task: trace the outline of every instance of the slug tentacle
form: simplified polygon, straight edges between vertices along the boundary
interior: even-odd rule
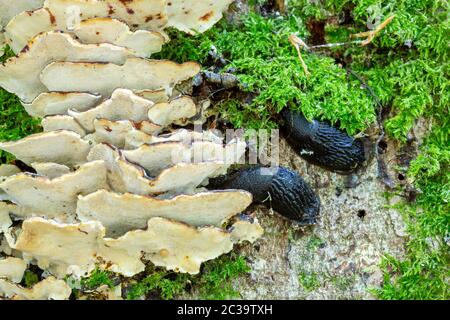
[[[335,172],[344,174],[353,172],[366,160],[364,146],[363,142],[359,139],[354,139],[336,128],[324,122],[314,120],[310,122],[303,116],[300,113],[284,109],[281,114],[284,120],[284,124],[282,128],[288,142],[296,151],[299,155],[309,162]]]
[[[308,225],[315,224],[320,210],[320,200],[314,192],[309,186],[295,171],[282,167],[278,167],[271,176],[262,171],[260,167],[252,167],[246,169],[240,170],[228,176],[212,179],[208,187],[214,189],[219,189],[223,188],[230,189],[241,189],[252,193],[254,203],[259,203],[273,209],[281,215],[302,225]]]

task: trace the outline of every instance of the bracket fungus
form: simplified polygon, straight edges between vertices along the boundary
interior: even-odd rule
[[[96,44],[107,43],[126,48],[133,52],[136,56],[143,57],[148,57],[155,53],[160,52],[166,39],[161,33],[152,31],[140,30],[132,32],[127,24],[115,19],[107,18],[96,18],[82,21],[74,26],[73,30],[68,33],[83,44]],[[7,27],[7,35],[10,40],[10,45],[13,51],[17,53],[21,51],[33,37],[37,35],[32,27],[18,33],[15,24],[20,23],[18,19],[30,19],[30,15],[24,12],[23,17],[17,18],[14,22]],[[40,20],[51,22],[52,17],[50,12],[44,9],[33,13]],[[57,25],[47,24],[43,24],[42,32],[58,31]]]
[[[161,51],[166,39],[161,33],[152,31],[143,30],[139,30],[132,32],[127,24],[115,19],[105,18],[95,18],[80,22],[74,29],[74,36],[81,42],[87,44],[109,43],[129,49],[138,57],[147,58],[153,54]]]
[[[125,139],[124,148],[125,150],[129,150],[136,149],[145,144],[152,144],[156,136],[147,134],[146,133],[139,130],[133,129],[135,130],[131,130],[126,134]]]
[[[125,1],[117,0],[107,0],[103,1],[93,0],[47,0],[42,8],[34,11],[22,12],[27,10],[40,8],[43,0],[35,0],[36,4],[16,9],[12,12],[7,12],[4,21],[7,36],[15,52],[19,52],[25,46],[28,41],[38,34],[56,30],[74,33],[82,42],[93,43],[108,42],[133,49],[138,55],[159,51],[158,50],[167,37],[163,32],[164,28],[172,27],[190,34],[202,33],[209,29],[222,18],[223,13],[234,0],[129,0]]]
[[[162,142],[177,141],[186,143],[190,143],[196,141],[208,141],[213,142],[219,144],[223,143],[224,139],[211,130],[207,131],[191,131],[184,129],[179,129],[167,134],[162,134],[158,136],[152,136],[150,140],[147,142],[148,144]]]
[[[167,92],[171,93],[174,86],[183,81],[190,79],[200,72],[200,66],[194,62],[188,62],[181,64],[165,60],[151,60],[139,58],[130,58],[122,65],[111,63],[104,63],[94,62],[90,63],[80,62],[53,62],[43,69],[41,76],[42,83],[51,91],[73,92],[78,91],[98,93],[105,97],[109,97],[116,88],[122,88],[134,90],[153,89],[157,89],[164,88]]]
[[[134,94],[132,91],[123,89],[117,89],[112,94],[111,98],[103,102],[97,106],[83,112],[69,110],[68,114],[74,118],[83,128],[89,132],[94,132],[94,119],[104,119],[117,121],[120,120],[130,120],[136,122],[144,121],[148,119],[148,110],[155,104],[151,101],[140,97]]]
[[[127,161],[138,165],[145,169],[147,174],[151,176],[155,176],[164,169],[165,169],[178,163],[190,161],[191,157],[191,153],[189,147],[184,144],[176,142],[166,142],[162,143],[145,144],[134,150],[123,150],[122,154]]]
[[[173,27],[191,34],[205,31],[216,23],[232,0],[126,0],[21,0],[16,11],[1,11],[11,7],[9,1],[0,0],[0,22],[6,25],[6,39],[17,55],[0,66],[0,86],[17,95],[30,116],[42,118],[43,132],[16,141],[0,143],[0,149],[16,157],[19,165],[0,165],[0,216],[1,250],[8,256],[14,255],[24,260],[8,257],[0,262],[0,297],[15,299],[67,299],[72,292],[62,278],[70,274],[77,278],[88,276],[97,266],[130,278],[145,270],[146,262],[177,272],[198,274],[202,263],[230,252],[235,244],[255,241],[264,233],[256,218],[242,214],[253,201],[253,194],[241,189],[220,189],[209,192],[205,187],[210,179],[223,175],[231,165],[238,163],[246,151],[246,143],[237,138],[225,144],[223,137],[212,130],[199,132],[178,128],[197,124],[200,107],[179,86],[199,73],[202,67],[195,62],[176,63],[171,61],[146,59],[153,53],[161,51],[162,45],[169,40],[163,29]],[[50,276],[29,289],[18,285],[28,264],[35,264]]]
[[[155,102],[153,103],[158,103],[165,102],[169,101],[169,96],[165,89],[161,88],[157,89],[153,89],[133,90],[135,94],[143,98]]]
[[[9,213],[6,209],[8,207],[2,202],[0,202],[0,241],[1,239],[1,235],[6,232],[8,231],[9,227],[11,227],[12,223]]]
[[[88,274],[100,263],[106,266],[110,270],[129,277],[144,271],[145,265],[142,260],[150,261],[157,266],[180,272],[195,274],[199,273],[201,264],[231,251],[235,242],[231,238],[231,233],[223,229],[208,226],[198,228],[176,221],[157,217],[149,219],[146,230],[133,230],[116,239],[105,238],[105,230],[99,221],[92,221],[75,224],[64,224],[40,218],[31,218],[23,222],[22,231],[15,242],[10,244],[12,248],[21,251],[26,259],[37,261],[38,266],[61,278],[67,275],[82,276]],[[237,243],[241,239],[235,239]]]
[[[137,230],[128,232],[123,236],[117,239],[105,239],[105,247],[107,248],[103,253],[105,258],[113,262],[111,270],[125,275],[138,273],[144,270],[145,266],[140,259],[151,261],[154,265],[164,267],[169,270],[186,273],[195,274],[199,273],[201,264],[206,261],[217,258],[223,254],[230,252],[233,248],[233,243],[230,234],[225,230],[214,227],[206,227],[196,228],[180,222],[159,218],[153,218],[148,221],[148,225],[146,230]]]
[[[148,117],[150,121],[158,125],[165,126],[176,122],[183,119],[190,118],[196,115],[197,109],[195,104],[191,98],[186,96],[182,96],[171,100],[168,102],[160,103],[156,104],[149,109],[148,113]]]
[[[131,52],[123,48],[106,43],[97,45],[87,45],[81,44],[66,34],[59,32],[52,32],[39,35],[30,42],[27,50],[23,50],[17,57],[10,58],[5,64],[0,66],[0,85],[8,91],[14,93],[22,100],[26,102],[31,102],[40,94],[46,91],[39,78],[41,71],[50,63],[56,61],[72,61],[95,62],[110,62],[120,64],[124,63],[126,59],[133,56]]]
[[[222,19],[223,13],[234,0],[179,0],[171,1],[169,0],[167,7],[168,21],[169,19],[168,25],[177,29],[191,34],[202,33],[208,30],[220,20]]]
[[[155,135],[149,135],[141,131],[137,130],[133,130],[127,133],[125,140],[125,149],[136,149],[140,147],[145,144],[150,144],[168,142],[180,142],[189,143],[197,141],[208,141],[220,144],[223,143],[223,137],[217,136],[214,132],[210,131],[204,131],[200,132],[196,131],[191,131],[184,129],[180,129],[173,132],[167,134]]]
[[[149,144],[145,144],[134,150],[126,150],[122,151],[123,156],[129,161],[142,167],[150,174],[154,175],[166,168],[179,163],[198,163],[216,161],[221,161],[225,164],[236,164],[245,152],[246,148],[245,142],[239,141],[233,141],[224,146],[213,142],[205,141],[195,141],[189,144],[174,141],[172,142],[165,142]]]
[[[79,22],[95,18],[109,18],[116,19],[125,23],[134,30],[138,29],[158,31],[163,29],[167,22],[167,18],[164,12],[165,0],[129,0],[125,1],[117,0],[51,0],[47,0],[42,8],[31,12],[23,12],[14,17],[5,28],[7,36],[14,45],[15,49],[21,50],[20,45],[27,42],[30,39],[38,34],[54,30],[60,30],[66,32],[73,31]],[[149,19],[149,17],[155,17],[155,19]]]
[[[43,280],[36,284],[31,288],[24,288],[18,285],[5,280],[0,279],[0,296],[1,296],[15,300],[67,300],[70,296],[72,292],[71,288],[67,285],[65,281],[57,279],[53,277],[50,277]]]
[[[71,172],[70,168],[64,165],[59,164],[55,163],[32,163],[31,166],[36,172],[38,175],[46,177],[50,179],[53,179],[58,178],[62,176]]]
[[[98,220],[106,227],[108,236],[116,237],[133,230],[145,228],[148,220],[154,217],[161,217],[186,223],[193,226],[213,226],[220,227],[232,217],[246,209],[252,203],[252,196],[248,192],[237,190],[227,190],[211,192],[202,192],[191,195],[181,195],[168,199],[161,199],[131,194],[118,194],[101,190],[95,193],[79,197],[77,208],[77,217],[83,221]]]
[[[99,189],[108,188],[106,181],[106,168],[103,161],[94,161],[83,165],[73,173],[69,173],[53,179],[47,177],[31,175],[26,173],[15,175],[7,179],[0,184],[0,188],[6,193],[10,200],[22,207],[30,210],[38,215],[43,215],[50,218],[59,218],[66,217],[70,220],[76,210],[77,196],[81,194],[88,194],[94,192]]]
[[[0,57],[2,57],[5,51],[6,42],[5,38],[4,33],[0,31]]]
[[[30,116],[35,117],[43,117],[55,115],[66,115],[69,109],[81,112],[88,110],[100,103],[102,97],[99,95],[81,92],[46,92],[41,94],[30,103],[26,103],[22,102],[22,104]]]
[[[11,217],[17,207],[18,206],[6,200],[1,197],[0,198],[0,253],[1,255],[1,250],[2,234],[5,234],[9,232],[9,228],[13,225],[13,222],[11,218]]]
[[[16,165],[10,164],[4,164],[0,165],[0,182],[4,180],[4,178],[14,175],[21,172],[21,171]]]
[[[247,215],[244,214],[237,216],[233,219],[233,223],[230,229],[231,234],[231,238],[234,243],[242,243],[246,241],[253,243],[263,235],[264,229],[260,225],[257,218]]]
[[[146,173],[145,169],[138,165],[132,163],[125,159],[121,151],[111,145],[103,144],[99,144],[93,147],[87,158],[89,161],[102,160],[105,162],[108,173],[108,183],[113,191],[123,193],[132,193],[140,195],[159,194],[168,192],[179,193],[190,193],[205,182],[208,178],[215,177],[224,173],[231,164],[226,164],[220,161],[215,161],[196,163],[178,163],[161,171],[155,176],[151,177]]]
[[[63,115],[56,115],[54,116],[45,117],[41,122],[42,127],[44,132],[49,132],[62,130],[75,132],[81,136],[79,137],[84,137],[86,134],[86,132],[82,126],[73,118],[69,116]]]
[[[36,261],[38,266],[43,269],[58,277],[64,277],[65,275],[72,274],[78,277],[89,274],[94,269],[97,262],[96,257],[100,243],[104,235],[104,229],[99,222],[92,221],[76,224],[65,224],[42,218],[33,217],[24,221],[22,225],[22,231],[14,242],[8,244],[13,248],[23,253],[24,259]]]
[[[95,119],[94,122],[94,131],[92,134],[88,134],[85,139],[90,141],[94,145],[102,143],[111,145],[119,148],[125,145],[125,139],[127,134],[130,130],[134,130],[134,126],[132,122],[128,120],[114,121],[103,119]]]
[[[6,26],[9,21],[22,12],[34,10],[42,7],[44,3],[44,0],[13,0],[15,1],[7,0],[0,0],[0,8],[3,10],[0,10],[0,26]]]
[[[85,162],[91,147],[89,143],[81,138],[79,134],[70,131],[62,130],[35,134],[17,141],[0,143],[0,150],[8,152],[12,154],[18,159],[29,165],[35,162],[51,162],[66,165],[71,167]]]
[[[16,283],[20,283],[23,277],[24,273],[27,268],[28,264],[23,260],[18,258],[10,257],[5,259],[0,259],[0,279],[5,279],[12,282]]]
[[[94,122],[94,132],[86,137],[86,139],[90,139],[95,144],[103,143],[110,144],[116,147],[121,148],[125,145],[126,137],[129,132],[134,130],[137,128],[144,133],[152,134],[157,132],[162,128],[148,121],[142,121],[137,123],[127,120],[116,121],[112,121],[104,119],[95,119]]]
[[[13,225],[12,218],[16,220],[24,220],[30,217],[35,216],[35,213],[27,208],[20,206],[9,201],[0,201],[0,233],[8,234],[10,230],[8,229]]]
[[[134,29],[157,30],[162,30],[167,22],[167,15],[165,14],[166,0],[104,0],[100,1],[96,0],[47,0],[44,6],[55,16],[55,22],[59,28],[67,26],[65,19],[67,8],[71,6],[76,6],[78,12],[79,18],[88,19],[98,17],[109,17],[123,21]]]

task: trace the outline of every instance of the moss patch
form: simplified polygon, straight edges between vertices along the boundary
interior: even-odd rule
[[[25,287],[30,288],[32,287],[39,282],[39,276],[35,273],[29,270],[26,270],[24,274],[23,283]]]
[[[312,292],[325,285],[326,284],[331,284],[337,289],[341,291],[346,291],[354,285],[356,276],[347,274],[338,276],[333,276],[325,272],[318,272],[320,273],[305,271],[307,270],[301,270],[298,275],[298,280],[301,287],[307,292]]]
[[[151,267],[139,278],[133,280],[123,279],[114,273],[97,268],[90,276],[81,280],[81,288],[84,290],[93,290],[101,286],[106,285],[111,288],[122,281],[124,285],[125,298],[129,300],[134,300],[144,298],[156,298],[166,300],[171,300],[183,295],[188,295],[194,292],[200,299],[211,300],[219,300],[235,298],[239,298],[240,294],[233,288],[232,281],[247,273],[251,270],[244,257],[233,254],[229,254],[204,264],[201,274],[194,276],[186,274],[181,274],[168,271],[157,268]]]
[[[283,108],[288,107],[301,111],[309,119],[316,118],[325,120],[338,125],[352,135],[363,131],[374,122],[375,117],[373,101],[361,87],[359,81],[347,77],[347,72],[332,59],[328,57],[305,54],[305,59],[312,76],[307,77],[302,67],[295,50],[288,40],[289,35],[297,33],[305,37],[307,32],[301,19],[294,15],[289,17],[265,18],[253,13],[244,18],[243,25],[233,26],[223,24],[205,34],[194,37],[179,33],[171,34],[172,40],[158,56],[182,62],[194,59],[208,65],[208,53],[213,45],[229,63],[221,71],[233,69],[241,82],[243,91],[257,94],[253,100],[248,103],[234,99],[221,101],[217,107],[221,115],[238,128],[277,128],[276,116]]]
[[[318,289],[321,285],[318,278],[318,275],[314,273],[310,273],[305,271],[303,271],[299,273],[298,279],[301,286],[308,292],[314,291],[314,290]]]
[[[421,148],[421,154],[412,162],[407,175],[417,189],[419,195],[414,203],[404,203],[397,205],[407,223],[410,239],[407,245],[408,256],[402,262],[387,256],[382,265],[385,274],[384,285],[381,289],[373,291],[382,299],[449,299],[450,260],[449,253],[450,212],[449,207],[449,167],[450,153],[448,108],[450,100],[449,60],[448,51],[449,30],[448,7],[447,1],[423,0],[414,1],[398,0],[380,1],[368,0],[326,0],[319,3],[303,0],[290,0],[291,10],[305,19],[313,19],[327,21],[327,40],[331,42],[347,41],[350,34],[366,30],[368,25],[381,21],[393,14],[397,15],[392,22],[369,46],[363,48],[354,46],[332,49],[332,54],[346,61],[347,65],[360,74],[374,91],[386,108],[392,110],[384,126],[390,136],[403,142],[419,117],[428,118],[432,123],[431,133]],[[336,23],[338,16],[342,19],[342,23]],[[399,190],[399,195],[403,194],[404,190]]]
[[[200,299],[211,300],[219,300],[237,298],[241,295],[234,289],[231,282],[232,280],[249,272],[251,270],[242,256],[228,255],[206,263],[205,264],[200,275],[196,276],[192,276],[184,274],[175,274],[165,271],[160,271],[154,272],[132,285],[127,295],[127,299],[136,299],[152,293],[159,295],[163,299],[173,299],[182,294],[187,292],[188,288],[192,291],[197,292]]]
[[[416,1],[396,0],[381,1],[369,0],[327,0],[316,3],[305,0],[289,0],[293,14],[301,15],[305,20],[312,19],[327,21],[327,40],[331,42],[347,41],[350,34],[363,31],[395,14],[394,20],[374,39],[373,43],[366,47],[353,46],[336,48],[333,52],[348,62],[350,67],[362,74],[384,105],[392,107],[392,117],[386,121],[386,129],[391,136],[403,141],[417,118],[421,116],[432,117],[436,114],[448,113],[448,107],[450,102],[448,45],[450,30],[450,23],[448,17],[448,2],[443,0],[420,0]],[[345,17],[341,23],[336,23],[337,19]]]
[[[113,288],[114,284],[114,283],[113,279],[114,275],[113,273],[108,271],[102,270],[100,268],[96,268],[88,278],[85,278],[81,280],[81,287],[87,289],[92,290],[102,286],[106,285],[110,288]]]
[[[376,292],[382,299],[439,299],[448,300],[450,296],[449,284],[450,276],[450,205],[450,174],[449,165],[450,161],[449,132],[448,117],[445,122],[435,123],[434,129],[422,149],[422,153],[412,163],[408,172],[408,178],[414,180],[419,196],[414,204],[401,203],[398,207],[407,223],[410,237],[407,245],[408,255],[405,260],[399,261],[388,257],[383,261],[384,277],[384,287]]]

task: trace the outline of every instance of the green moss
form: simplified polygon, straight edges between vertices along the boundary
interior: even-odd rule
[[[206,264],[204,269],[197,284],[201,299],[212,300],[221,300],[235,298],[239,298],[240,294],[232,287],[232,280],[233,280],[247,273],[251,270],[244,257],[233,255],[231,259],[227,256],[217,260],[211,261],[210,263]]]
[[[354,79],[347,79],[345,70],[340,68],[331,58],[304,53],[305,59],[311,73],[311,78],[306,77],[293,48],[288,41],[288,36],[294,32],[306,40],[308,33],[305,28],[305,21],[310,18],[322,19],[341,16],[346,9],[354,20],[351,25],[328,24],[326,28],[328,41],[347,41],[350,34],[367,30],[368,23],[376,24],[395,13],[395,18],[370,46],[364,47],[353,46],[347,50],[335,49],[345,57],[352,57],[350,67],[362,75],[380,98],[383,105],[392,105],[393,117],[385,122],[388,134],[403,141],[419,116],[432,116],[434,110],[448,111],[450,99],[448,49],[449,21],[446,17],[445,2],[432,0],[408,1],[380,1],[364,0],[360,1],[334,0],[315,2],[304,0],[293,0],[289,2],[290,13],[289,17],[265,18],[252,14],[244,19],[243,25],[232,27],[222,24],[206,34],[192,37],[177,33],[172,35],[173,40],[159,56],[180,61],[195,60],[208,63],[208,53],[213,45],[230,63],[223,69],[236,68],[236,73],[244,84],[244,91],[258,93],[256,99],[248,105],[236,100],[219,102],[218,108],[222,116],[230,120],[236,127],[267,128],[276,126],[274,115],[287,106],[301,111],[309,118],[317,118],[330,121],[353,135],[365,129],[374,122],[373,102],[360,87],[360,83]]]
[[[385,275],[383,288],[375,292],[382,298],[387,299],[443,299],[448,300],[450,296],[449,284],[450,276],[450,255],[449,251],[450,239],[450,174],[449,165],[450,161],[449,124],[447,117],[445,122],[434,123],[434,129],[423,146],[421,155],[411,163],[408,173],[409,179],[413,180],[420,194],[414,204],[401,204],[399,207],[408,226],[408,232],[410,236],[407,246],[408,253],[407,258],[401,261],[388,257],[384,260],[383,265]]]
[[[32,287],[39,282],[39,278],[37,274],[29,270],[26,270],[24,274],[24,277],[23,282],[25,286],[25,287],[30,288]]]
[[[129,300],[135,300],[145,296],[151,292],[155,292],[159,294],[161,298],[165,300],[174,299],[178,295],[184,292],[184,290],[187,284],[188,276],[181,274],[176,274],[165,271],[155,271],[138,282],[133,284],[129,290],[128,289],[127,298]]]
[[[376,24],[394,14],[395,18],[374,40],[372,44],[366,47],[353,46],[345,50],[341,48],[336,49],[342,56],[351,58],[350,66],[366,78],[368,83],[380,98],[383,104],[391,106],[393,116],[384,123],[388,133],[395,138],[403,141],[419,116],[431,117],[436,113],[448,112],[448,107],[450,102],[448,45],[450,30],[450,23],[448,18],[448,2],[443,0],[419,0],[415,1],[399,0],[376,1],[372,0],[327,0],[319,2],[313,2],[305,0],[290,0],[292,14],[298,14],[306,19],[310,18],[323,19],[342,16],[345,8],[349,13],[351,25],[336,26],[332,24],[326,28],[329,41],[347,41],[350,34],[367,30],[368,26]]]
[[[17,140],[31,134],[41,131],[40,120],[31,118],[25,111],[18,98],[14,95],[9,93],[0,87],[0,141],[8,141]],[[13,156],[2,151],[0,151],[0,163],[7,163],[14,159]],[[0,62],[4,62],[9,57],[13,56],[12,52],[8,47],[5,53],[0,59]]]
[[[351,276],[347,276],[341,275],[343,276],[336,276],[328,277],[328,279],[327,280],[331,282],[336,288],[342,291],[346,291],[347,290],[353,286],[356,280],[356,276],[355,275]]]
[[[203,35],[193,37],[178,33],[172,35],[173,39],[159,56],[182,62],[189,60],[197,60],[204,64],[208,62],[208,53],[212,45],[230,63],[222,69],[234,68],[236,74],[243,84],[241,89],[245,92],[257,93],[256,98],[248,104],[235,99],[220,102],[217,107],[222,117],[228,119],[236,127],[255,128],[276,128],[276,114],[286,107],[301,111],[310,119],[315,118],[327,120],[338,125],[352,135],[364,130],[375,121],[373,102],[360,87],[360,83],[354,79],[348,79],[346,71],[329,58],[305,53],[305,59],[312,76],[307,77],[301,65],[296,52],[288,40],[289,34],[298,33],[303,37],[307,34],[302,21],[296,16],[273,18],[264,18],[254,13],[244,17],[243,25],[231,27],[224,24]]]
[[[184,274],[176,274],[171,272],[156,270],[141,280],[133,284],[128,290],[127,299],[132,300],[140,298],[152,293],[159,295],[163,299],[168,300],[173,299],[186,292],[187,288],[191,287],[198,292],[199,298],[207,300],[219,300],[239,297],[239,293],[235,291],[231,283],[232,280],[250,271],[250,269],[243,257],[234,255],[228,255],[215,260],[205,263],[201,274],[197,276],[191,276]]]
[[[300,270],[298,277],[299,283],[302,288],[307,292],[311,292],[316,290],[325,284],[330,283],[339,290],[346,291],[354,285],[356,279],[356,275],[331,275],[326,272],[311,272],[303,270]]]
[[[449,90],[448,69],[449,64],[441,64],[440,62],[431,60],[425,60],[420,57],[416,59],[411,59],[407,62],[396,60],[389,63],[389,65],[383,68],[375,68],[366,72],[367,76],[371,79],[369,83],[376,91],[381,98],[384,104],[392,104],[393,110],[393,116],[385,122],[385,126],[389,134],[395,138],[404,141],[406,138],[407,134],[414,125],[415,121],[421,116],[432,117],[437,113],[443,113],[447,111],[450,100]]]
[[[96,268],[88,278],[85,278],[81,280],[81,287],[87,289],[92,290],[104,285],[106,285],[110,288],[114,287],[114,283],[113,278],[114,274],[113,273],[108,271],[102,270],[100,268]]]
[[[301,286],[308,292],[314,291],[314,290],[318,289],[321,285],[319,281],[318,276],[316,273],[307,272],[302,270],[299,274],[298,279]]]
[[[401,261],[388,257],[384,261],[382,266],[385,273],[384,287],[374,291],[381,299],[449,299],[449,255],[450,211],[448,206],[449,200],[449,125],[448,108],[450,104],[448,43],[449,35],[448,1],[422,0],[411,1],[401,0],[376,1],[372,0],[328,0],[317,2],[302,0],[290,0],[291,12],[305,18],[324,19],[341,16],[345,9],[350,17],[350,25],[327,25],[327,40],[334,42],[347,41],[349,34],[367,30],[367,22],[374,22],[373,17],[379,16],[378,22],[393,14],[397,15],[390,25],[375,38],[372,44],[363,48],[354,46],[334,49],[333,53],[349,60],[351,68],[364,77],[384,105],[391,107],[391,115],[385,123],[386,130],[390,136],[404,142],[408,133],[419,117],[426,117],[432,124],[432,132],[421,148],[421,154],[412,162],[408,172],[408,178],[413,182],[419,193],[416,203],[410,204],[405,203],[396,207],[403,212],[410,236],[407,246],[407,258]]]
[[[321,247],[325,242],[317,236],[313,235],[314,236],[311,236],[307,243],[307,246],[308,250],[314,251]]]

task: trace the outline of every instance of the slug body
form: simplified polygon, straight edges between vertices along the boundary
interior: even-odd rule
[[[361,140],[353,138],[326,123],[317,121],[310,122],[299,113],[285,109],[281,113],[284,120],[283,130],[289,144],[294,147],[299,155],[309,162],[338,173],[350,173],[360,166],[365,160],[365,154],[363,142]]]
[[[279,167],[272,171],[273,174],[268,174],[269,168],[252,167],[238,171],[228,176],[212,179],[208,188],[221,189],[241,189],[250,192],[253,196],[254,203],[259,203],[273,209],[283,216],[302,225],[308,225],[315,224],[320,210],[320,200],[314,192],[304,180],[295,172],[287,168]]]

